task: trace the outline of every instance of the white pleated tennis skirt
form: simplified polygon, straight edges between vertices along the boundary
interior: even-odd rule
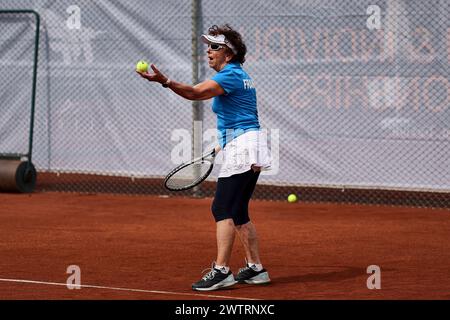
[[[267,131],[263,130],[256,130],[254,131],[249,131],[239,136],[227,143],[222,151],[223,155],[221,168],[218,177],[221,178],[228,177],[237,174],[243,173],[251,169],[252,165],[260,167],[262,171],[266,170],[270,170],[271,162],[270,154],[267,143]]]

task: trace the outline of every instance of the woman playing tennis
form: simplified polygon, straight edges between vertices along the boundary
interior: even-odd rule
[[[215,25],[208,29],[208,34],[202,36],[202,41],[208,44],[207,54],[209,66],[217,72],[212,78],[193,86],[174,81],[159,71],[155,65],[150,65],[154,73],[138,73],[147,80],[160,83],[182,97],[191,100],[204,100],[213,98],[212,110],[217,116],[217,124],[219,145],[224,154],[224,161],[220,171],[212,207],[212,212],[216,223],[217,257],[210,271],[200,280],[192,285],[192,290],[208,291],[231,286],[237,283],[263,284],[271,281],[260,260],[256,230],[249,217],[248,206],[261,170],[269,169],[270,162],[266,138],[261,131],[258,117],[256,91],[252,80],[242,67],[247,50],[240,34],[228,25],[220,27]],[[236,233],[245,249],[247,265],[239,270],[235,277],[230,269],[229,264]]]

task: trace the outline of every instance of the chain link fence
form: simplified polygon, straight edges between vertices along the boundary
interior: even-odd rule
[[[214,71],[208,68],[204,44],[194,41],[213,24],[228,24],[241,32],[249,50],[244,67],[255,83],[261,124],[267,134],[272,153],[273,170],[261,176],[254,198],[284,200],[289,193],[297,193],[300,201],[321,201],[387,204],[450,208],[450,90],[449,75],[450,53],[450,4],[446,1],[393,0],[375,1],[342,0],[333,2],[320,0],[248,1],[187,0],[183,1],[80,1],[75,5],[70,1],[2,1],[0,9],[30,8],[40,13],[42,21],[39,59],[33,161],[39,173],[37,184],[39,190],[170,195],[162,188],[162,179],[174,166],[193,157],[193,140],[205,150],[215,144],[215,116],[211,110],[212,100],[194,104],[157,85],[143,80],[134,71],[135,62],[142,59],[154,64],[172,79],[190,84],[213,77]],[[24,18],[0,15],[1,34],[0,43],[1,86],[0,154],[11,146],[18,149],[28,129],[25,117],[29,116],[31,49],[32,23],[28,22],[19,27],[16,21]],[[196,192],[197,196],[212,196],[218,169],[217,165],[209,180]],[[13,66],[23,66],[28,72],[20,72]],[[193,196],[192,192],[183,192],[178,195]]]
[[[30,145],[31,117],[33,113],[33,77],[35,72],[34,67],[36,62],[34,56],[38,40],[36,32],[36,27],[37,21],[35,16],[29,12],[18,12],[0,11],[0,50],[0,73],[2,76],[0,83],[1,114],[0,121],[0,157],[5,158],[18,158],[29,155]],[[15,44],[15,39],[21,39]]]

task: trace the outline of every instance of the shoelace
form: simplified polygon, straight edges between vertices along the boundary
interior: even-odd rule
[[[238,273],[244,272],[245,271],[249,269],[250,269],[252,268],[247,265],[246,267],[242,268],[240,268]]]
[[[208,273],[203,276],[202,280],[206,280],[204,281],[214,278],[214,275],[219,272],[221,272],[217,270],[213,268],[215,267],[211,267],[211,268],[204,269],[202,272],[202,274],[208,270],[211,270]]]
[[[238,274],[245,271],[249,269],[250,269],[252,268],[248,266],[248,261],[245,257],[245,266],[247,267],[241,268],[239,269]]]

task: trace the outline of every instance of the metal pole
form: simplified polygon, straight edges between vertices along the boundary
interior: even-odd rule
[[[201,12],[201,0],[192,0],[192,81],[193,85],[199,83],[199,41],[198,41],[202,31]],[[192,104],[193,111],[192,132],[192,152],[193,158],[200,157],[202,153],[202,139],[203,131],[202,127],[203,115],[203,107],[201,101],[193,101]],[[200,186],[193,187],[193,196],[198,197],[200,196]]]
[[[35,11],[30,12],[35,15],[36,21],[35,43],[34,54],[33,76],[32,91],[31,111],[30,120],[29,145],[26,168],[24,174],[23,178],[26,183],[33,183],[33,189],[36,172],[32,163],[32,156],[33,140],[34,126],[35,104],[36,93],[37,71],[38,58],[39,46],[40,24],[40,15]]]
[[[35,46],[34,55],[33,78],[32,98],[31,107],[30,130],[29,142],[28,161],[31,165],[32,159],[32,151],[33,141],[34,123],[35,105],[36,93],[37,71],[38,59],[39,45],[40,23],[40,16],[36,11],[32,11],[36,18],[36,25]]]

